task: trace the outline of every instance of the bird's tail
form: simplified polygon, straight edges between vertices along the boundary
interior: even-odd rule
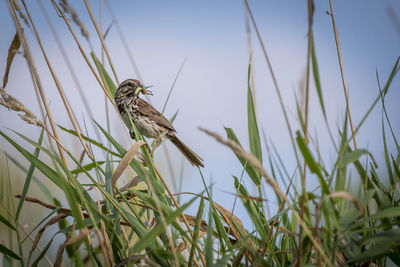
[[[179,150],[192,165],[200,167],[204,167],[203,163],[203,159],[194,152],[186,145],[180,140],[178,138],[175,134],[171,133],[167,135],[168,138]]]

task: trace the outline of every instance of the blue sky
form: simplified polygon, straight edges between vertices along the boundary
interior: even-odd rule
[[[112,3],[112,7],[122,28],[146,84],[154,85],[152,102],[156,108],[161,109],[177,72],[186,57],[186,62],[173,92],[165,114],[170,118],[179,108],[179,114],[174,124],[180,138],[205,159],[206,165],[204,172],[207,181],[214,184],[215,200],[229,207],[231,196],[225,192],[234,192],[232,175],[241,176],[240,164],[230,151],[199,131],[196,127],[201,126],[224,134],[223,126],[232,127],[247,149],[246,91],[247,71],[249,57],[245,24],[245,12],[243,1],[119,1]],[[355,124],[359,122],[378,93],[375,71],[379,73],[382,84],[386,80],[400,52],[400,37],[386,11],[389,6],[400,16],[400,3],[394,0],[374,1],[342,1],[332,1],[338,28],[346,80],[350,91],[350,100]],[[303,75],[306,62],[307,38],[307,1],[249,1],[274,68],[294,131],[299,128],[296,118],[294,94],[299,92],[299,83]],[[343,124],[344,108],[344,98],[330,16],[325,13],[329,8],[329,1],[315,1],[314,34],[324,96],[330,125],[336,137],[337,126]],[[289,172],[294,172],[295,163],[285,124],[275,91],[257,39],[252,30],[259,123],[269,141],[273,143],[287,164]],[[77,72],[97,121],[105,126],[104,96],[81,56],[63,22],[54,13],[50,4],[45,4]],[[36,3],[27,1],[55,69],[81,123],[90,121],[83,108],[78,94],[47,25]],[[19,54],[15,59],[10,75],[7,91],[18,98],[35,113],[39,112],[30,77],[23,57]],[[41,54],[30,29],[25,29],[55,116],[60,124],[72,129],[57,93]],[[310,132],[317,138],[328,164],[333,164],[334,151],[322,122],[318,100],[312,83],[311,89]],[[381,113],[379,105],[362,129],[358,138],[360,148],[367,148],[376,153],[378,160],[383,154],[381,132]],[[105,39],[120,80],[135,77],[114,25]],[[1,2],[0,73],[4,72],[7,50],[15,31],[5,3]],[[202,186],[198,172],[189,166],[171,145],[167,144],[175,165],[184,164],[183,175],[184,179],[182,191],[199,191]],[[7,127],[35,137],[39,134],[39,128],[28,126],[18,118],[16,114],[0,106],[0,130],[5,131]],[[398,134],[400,129],[398,100],[400,96],[400,82],[396,78],[387,97],[386,103],[394,131]],[[89,31],[95,52],[99,55],[100,44],[83,3],[79,1],[70,1]],[[112,111],[112,131],[127,147],[130,143],[126,130]],[[169,173],[162,150],[156,152],[156,159],[164,173]],[[103,5],[104,28],[111,24],[111,18]],[[15,153],[8,144],[0,140],[0,150]],[[91,1],[95,16],[99,15],[98,1]],[[71,141],[70,149],[77,154],[79,145]],[[78,34],[88,54],[90,49],[86,41]],[[89,133],[95,137],[94,131],[89,127]],[[180,167],[175,169],[175,174],[179,173]]]

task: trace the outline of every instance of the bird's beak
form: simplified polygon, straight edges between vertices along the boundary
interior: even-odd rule
[[[139,93],[143,90],[144,90],[142,87],[138,86],[135,90],[134,94],[135,96],[139,95]]]

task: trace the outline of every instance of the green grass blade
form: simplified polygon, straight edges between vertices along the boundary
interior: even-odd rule
[[[4,246],[5,245],[0,244],[0,253],[4,254],[4,255],[8,256],[17,260],[21,260],[20,256],[19,256],[16,254],[11,250]]]
[[[299,123],[303,132],[304,135],[305,133],[305,123],[302,112],[300,106],[299,102],[298,101],[297,95],[295,95],[296,107],[297,112],[297,116],[299,120]]]
[[[307,145],[303,137],[301,136],[299,131],[297,131],[296,134],[297,135],[296,140],[300,150],[304,158],[304,159],[309,167],[311,172],[316,174],[319,179],[319,182],[321,186],[322,190],[324,194],[329,194],[330,191],[328,185],[325,180],[323,176],[321,171],[321,167],[319,165],[315,160],[307,146]]]
[[[26,177],[22,193],[21,192],[21,197],[18,204],[15,221],[17,222],[20,214],[21,209],[26,197],[26,195],[28,191],[33,174],[35,166],[31,163]],[[38,144],[41,145],[43,140],[44,130],[43,128],[42,130],[39,137]],[[35,147],[34,156],[36,158],[38,158],[40,150],[41,149],[37,147],[36,149]]]
[[[246,172],[252,180],[257,186],[260,186],[261,184],[261,177],[258,172],[243,159],[237,155],[235,154],[246,171]],[[240,145],[241,145],[237,137],[232,129],[230,128],[225,127],[225,130],[227,134],[227,137],[232,140],[236,143]]]
[[[335,187],[335,191],[340,191],[344,190],[345,185],[346,181],[347,168],[347,164],[343,164],[343,159],[346,153],[350,153],[351,152],[351,148],[349,148],[349,143],[348,145],[346,141],[348,130],[348,113],[346,108],[345,118],[344,116],[343,134],[339,129],[340,139],[340,145],[337,158],[336,168],[333,169],[333,171],[336,171]],[[330,185],[332,181],[329,181]]]
[[[368,154],[370,154],[368,150],[364,149],[357,149],[359,150],[351,151],[345,154],[342,160],[342,164],[347,165],[356,161],[363,155]]]
[[[387,170],[387,173],[391,184],[393,185],[394,183],[394,178],[390,159],[387,145],[385,129],[383,117],[382,119],[382,132],[383,142],[384,152],[385,162]]]
[[[95,121],[94,121],[95,123],[103,133],[110,142],[115,148],[118,152],[120,155],[118,156],[122,158],[126,153],[128,151],[122,146],[103,128]]]
[[[384,96],[386,95],[391,84],[395,76],[398,72],[400,68],[399,65],[400,57],[398,57],[394,66],[385,85],[383,89]]]
[[[176,118],[179,113],[179,108],[170,119],[169,121],[172,125],[173,123],[174,122]]]
[[[385,85],[383,90],[383,94],[386,95],[389,89],[394,78],[400,69],[399,64],[400,57],[398,57],[394,66]],[[381,94],[379,94],[370,107],[357,126],[354,132],[354,134],[356,134],[364,123],[365,121],[368,117],[381,97]],[[350,143],[352,139],[352,135],[347,141],[347,143]]]
[[[213,237],[213,232],[214,232],[213,228],[212,211],[213,207],[212,203],[212,199],[209,194],[209,208],[208,217],[207,234],[205,240],[205,249],[204,247],[206,261],[206,265],[209,266],[213,266],[213,254],[214,256],[213,247],[213,242],[214,244]]]
[[[395,251],[400,241],[400,232],[396,230],[387,230],[389,231],[380,232],[366,238],[360,241],[360,243],[368,248],[361,253],[352,257],[348,261],[348,263],[353,263],[358,262],[362,263],[371,260],[375,261],[384,256],[387,256],[393,253],[398,253]]]
[[[196,248],[196,246],[198,243],[198,239],[200,231],[200,228],[202,220],[204,209],[205,204],[204,197],[202,197],[199,206],[198,211],[196,217],[196,221],[193,236],[193,240],[189,258],[188,262],[188,266],[192,266],[195,252]]]
[[[176,83],[179,76],[183,68],[186,61],[186,58],[185,58],[180,67],[176,75],[172,85],[170,89],[166,99],[163,106],[162,111],[161,113],[164,114],[165,110],[169,100],[170,96],[171,95]]]
[[[317,58],[315,50],[315,45],[314,41],[313,32],[310,32],[309,35],[310,35],[311,43],[311,58],[312,66],[314,81],[318,97],[323,114],[326,120],[326,114],[324,100],[323,102],[322,88],[320,80],[319,70]]]
[[[7,227],[12,229],[12,230],[16,231],[16,228],[4,217],[0,214],[0,222],[1,222],[7,226]]]
[[[233,176],[234,178],[234,183],[238,194],[243,197],[241,198],[243,205],[246,209],[251,219],[253,224],[256,228],[258,233],[264,240],[268,240],[268,236],[265,227],[264,229],[264,225],[267,225],[267,222],[261,211],[259,209],[257,203],[249,198],[250,196],[248,192],[243,185],[239,183],[239,181],[237,177]]]
[[[395,217],[400,217],[400,207],[391,207],[381,210],[374,214],[362,219],[358,221],[353,223],[348,229],[349,230],[355,229],[362,226],[363,225],[370,222],[374,222],[375,220],[397,218]]]
[[[258,126],[255,109],[253,101],[252,91],[250,83],[251,64],[250,63],[248,68],[247,95],[247,104],[248,126],[248,130],[249,138],[250,150],[252,154],[256,156],[259,160],[261,163],[262,161],[262,155],[260,139],[259,131]]]
[[[225,255],[226,252],[229,247],[230,246],[226,246],[229,244],[228,234],[226,232],[220,217],[219,217],[217,212],[215,208],[214,209],[212,213],[213,220],[215,225],[215,229],[217,233],[217,237],[219,241],[220,247],[220,254]]]
[[[90,53],[93,60],[99,73],[105,87],[108,91],[113,98],[117,89],[117,87],[116,86],[102,64],[98,59],[94,53],[95,52],[92,52]]]
[[[43,249],[42,251],[35,261],[32,263],[31,267],[37,267],[40,261],[45,255],[50,247],[55,237],[55,234]]]
[[[105,151],[109,153],[114,156],[121,158],[121,155],[110,150],[106,147],[100,143],[95,140],[91,139],[87,137],[82,134],[81,133],[82,138],[87,141]],[[75,136],[78,136],[76,132],[77,131],[67,129],[59,125],[58,126],[59,128],[66,132]]]
[[[95,162],[89,163],[80,167],[77,168],[73,170],[71,170],[71,173],[75,175],[78,174],[85,172],[87,172],[93,169],[93,168],[98,169],[100,169],[100,165],[102,165],[106,162],[104,161],[97,161]]]

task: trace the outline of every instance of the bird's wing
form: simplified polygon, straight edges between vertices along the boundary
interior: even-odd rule
[[[138,106],[138,112],[142,115],[152,118],[155,122],[161,125],[171,131],[176,132],[176,131],[170,122],[159,112],[152,106],[148,103],[142,99],[138,98],[137,102]]]

